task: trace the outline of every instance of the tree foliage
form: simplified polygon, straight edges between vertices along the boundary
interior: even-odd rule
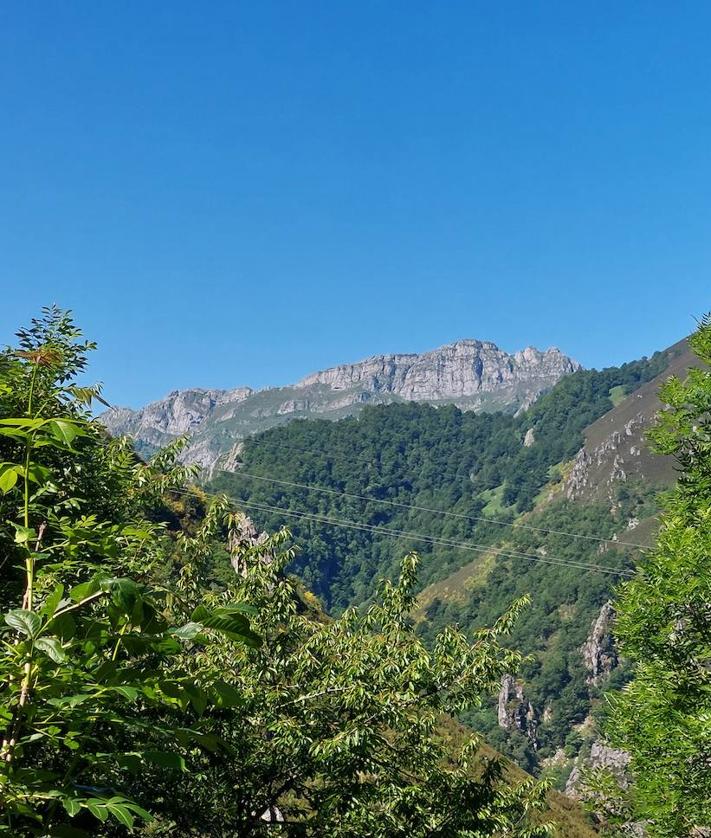
[[[310,593],[284,572],[294,557],[286,530],[266,539],[244,538],[244,519],[222,498],[211,498],[189,485],[191,471],[176,464],[180,443],[145,463],[136,458],[125,441],[109,439],[91,417],[90,408],[100,391],[76,383],[90,349],[67,314],[51,309],[20,334],[20,346],[0,355],[0,597],[4,611],[0,655],[0,830],[10,835],[122,834],[220,836],[274,834],[314,836],[531,836],[547,834],[549,827],[531,815],[544,806],[544,786],[511,781],[500,761],[483,756],[473,735],[453,743],[444,731],[449,715],[476,706],[521,659],[501,643],[523,602],[471,639],[452,628],[443,629],[429,649],[416,634],[410,617],[418,558],[410,554],[402,561],[398,583],[383,582],[379,601],[363,613],[348,611],[335,620],[326,617]],[[225,573],[225,561],[238,572]]]
[[[617,576],[584,567],[602,565],[614,572],[631,568],[630,550],[621,547],[600,553],[600,538],[611,538],[634,517],[644,518],[654,510],[649,488],[628,482],[612,504],[553,503],[527,514],[525,523],[541,529],[510,528],[487,520],[514,522],[559,470],[555,466],[580,450],[584,427],[611,408],[610,388],[621,387],[629,392],[664,369],[668,356],[661,352],[651,358],[600,371],[581,371],[565,378],[522,415],[464,413],[453,406],[434,407],[415,403],[365,408],[358,417],[338,421],[296,421],[246,440],[237,474],[220,473],[210,484],[215,490],[228,492],[238,504],[245,504],[260,526],[272,530],[288,519],[300,548],[291,567],[334,610],[371,602],[377,577],[395,574],[402,549],[415,549],[422,555],[421,585],[431,585],[420,630],[429,643],[447,625],[457,624],[471,631],[491,624],[513,599],[530,593],[533,602],[515,625],[513,643],[530,657],[523,668],[527,697],[537,710],[536,741],[517,731],[501,730],[493,699],[466,716],[467,720],[528,771],[538,771],[543,760],[565,745],[572,726],[583,722],[600,693],[590,682],[579,651],[603,603],[610,599]],[[471,575],[441,589],[437,584],[471,563]],[[304,515],[358,524],[348,529],[297,516]],[[541,557],[540,562],[498,554],[495,548]],[[526,448],[522,443],[528,429],[534,429],[535,445]],[[377,527],[398,531],[402,536],[394,539]],[[546,564],[546,557],[578,565]],[[475,545],[477,549],[461,549],[457,543]],[[570,530],[584,538],[570,539]]]
[[[666,405],[651,436],[659,452],[676,456],[681,470],[677,487],[666,497],[661,529],[655,549],[642,560],[637,577],[621,587],[617,603],[619,615],[616,632],[622,651],[634,665],[633,678],[621,694],[610,697],[611,709],[606,731],[613,744],[629,752],[635,782],[630,802],[632,816],[648,822],[648,834],[665,838],[703,833],[694,830],[711,828],[711,368],[711,320],[707,316],[689,342],[704,366],[690,370],[685,382],[672,377],[662,389],[661,398]]]
[[[149,766],[180,771],[184,766],[183,752],[203,735],[191,727],[186,704],[210,702],[212,683],[195,681],[181,660],[186,641],[217,632],[239,642],[258,642],[243,616],[226,627],[215,622],[216,610],[205,608],[184,627],[196,586],[188,563],[183,561],[176,591],[155,584],[151,570],[165,558],[163,527],[148,518],[160,495],[186,478],[185,468],[173,466],[178,447],[146,465],[137,461],[124,443],[110,441],[90,420],[89,408],[99,389],[77,386],[74,376],[84,369],[90,344],[82,341],[68,314],[50,309],[20,335],[20,348],[2,355],[0,387],[0,485],[3,520],[1,530],[4,614],[0,658],[0,725],[4,730],[0,752],[0,790],[3,818],[0,829],[13,834],[60,834],[63,823],[91,821],[132,827],[136,818],[149,820],[148,811],[122,793],[129,774]],[[180,545],[185,557],[200,547],[201,535]]]

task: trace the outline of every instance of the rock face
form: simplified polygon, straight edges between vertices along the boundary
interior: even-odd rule
[[[635,460],[642,455],[642,439],[644,431],[649,425],[650,419],[640,412],[624,424],[621,430],[614,430],[597,445],[589,449],[585,446],[577,453],[566,487],[566,496],[570,499],[575,499],[584,495],[586,490],[594,486],[597,491],[602,487],[599,481],[600,473],[606,471],[602,485],[611,498],[614,485],[627,480],[629,474],[637,475],[642,471]]]
[[[234,528],[230,534],[228,546],[231,557],[231,564],[236,574],[240,576],[245,576],[247,568],[244,564],[244,559],[242,553],[242,548],[250,548],[264,542],[267,538],[267,534],[263,532],[259,532],[251,519],[247,516],[243,514],[235,524]]]
[[[538,745],[537,730],[539,721],[535,709],[524,693],[522,684],[518,683],[511,675],[503,675],[502,684],[499,692],[497,712],[499,726],[508,730],[519,730],[529,738],[535,749]]]
[[[543,352],[531,347],[510,355],[501,350],[494,343],[471,340],[462,340],[427,353],[375,356],[353,365],[343,365],[310,375],[300,381],[297,387],[307,387],[320,384],[336,389],[362,388],[369,392],[394,394],[406,400],[423,401],[449,401],[474,398],[482,394],[517,388],[520,401],[532,400],[545,388],[551,386],[565,374],[575,371],[580,366],[553,348]]]
[[[193,435],[206,419],[213,414],[216,408],[223,405],[237,404],[248,398],[254,392],[249,388],[239,388],[232,390],[200,389],[200,388],[172,392],[164,399],[136,411],[124,408],[113,408],[103,414],[101,420],[112,434],[132,436],[142,446],[149,449],[162,446],[174,439],[186,434]],[[190,462],[201,462],[194,450]]]
[[[590,634],[581,649],[585,665],[589,673],[588,682],[597,686],[609,675],[613,668],[617,666],[618,658],[612,633],[612,625],[616,616],[614,608],[610,602],[606,602],[601,608],[600,612],[592,627]]]
[[[184,434],[190,434],[190,442],[183,459],[209,470],[230,460],[229,453],[241,439],[272,426],[300,417],[316,416],[335,419],[358,412],[363,405],[413,400],[436,404],[453,403],[465,410],[501,410],[515,412],[526,408],[543,392],[551,388],[562,377],[580,368],[578,364],[554,348],[543,351],[530,347],[510,355],[491,342],[463,340],[423,354],[400,354],[375,356],[355,364],[343,365],[312,374],[291,386],[255,391],[247,387],[230,390],[194,389],[175,391],[163,399],[138,410],[114,407],[99,418],[112,434],[133,436],[141,453],[148,453]]]
[[[623,789],[628,787],[630,780],[627,770],[631,758],[626,752],[612,748],[599,741],[592,743],[590,755],[585,767],[589,769],[606,769],[613,774]],[[566,784],[565,790],[567,795],[575,799],[580,799],[580,783],[582,775],[581,766],[577,763],[573,768]]]

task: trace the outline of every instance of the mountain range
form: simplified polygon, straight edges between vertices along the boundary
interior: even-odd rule
[[[225,390],[197,388],[174,391],[164,398],[137,410],[113,408],[102,415],[101,420],[113,435],[131,435],[141,453],[149,453],[186,433],[191,438],[183,458],[212,472],[216,466],[230,467],[240,440],[296,418],[321,417],[335,420],[357,413],[366,405],[413,401],[437,405],[453,404],[463,410],[518,412],[530,406],[540,394],[550,389],[564,376],[580,369],[580,365],[555,348],[542,351],[532,347],[510,354],[488,341],[461,340],[425,353],[378,355],[353,364],[344,364],[311,374],[292,385],[256,390],[246,387]]]

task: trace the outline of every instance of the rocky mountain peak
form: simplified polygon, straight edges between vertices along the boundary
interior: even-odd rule
[[[525,409],[543,392],[551,388],[560,378],[579,369],[579,365],[555,348],[542,351],[530,346],[511,355],[490,341],[463,339],[427,352],[377,355],[352,364],[342,364],[307,376],[293,385],[257,391],[244,387],[229,390],[197,388],[174,391],[163,399],[136,410],[115,408],[102,415],[101,420],[113,435],[131,435],[145,454],[186,433],[192,437],[184,459],[209,469],[226,459],[236,443],[248,436],[292,418],[314,416],[334,419],[358,412],[365,404],[398,401],[421,401],[436,404],[454,403],[464,410],[502,410],[510,412]]]
[[[354,364],[344,364],[311,374],[296,384],[300,389],[322,384],[339,390],[361,385],[372,392],[392,394],[408,400],[443,401],[472,397],[518,386],[528,387],[537,394],[554,384],[559,378],[580,368],[578,364],[554,348],[543,351],[530,347],[510,355],[489,341],[464,339],[421,354],[400,354],[376,355]]]

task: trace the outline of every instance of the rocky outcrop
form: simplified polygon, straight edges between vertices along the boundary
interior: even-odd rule
[[[237,575],[244,576],[247,568],[244,562],[244,551],[263,543],[267,538],[266,533],[258,531],[252,520],[246,515],[242,514],[236,522],[230,533],[228,547],[233,568]]]
[[[523,686],[508,674],[503,676],[498,698],[497,714],[499,726],[507,730],[517,730],[525,734],[531,742],[534,748],[538,747],[537,732],[539,721],[535,709],[524,693]]]
[[[465,410],[504,410],[515,412],[528,406],[543,392],[549,389],[562,377],[578,369],[579,365],[556,349],[541,351],[531,347],[509,355],[491,342],[463,340],[426,353],[376,356],[354,364],[343,365],[310,375],[292,386],[255,391],[247,387],[230,390],[192,389],[171,392],[166,398],[135,411],[124,408],[112,408],[99,418],[112,434],[133,436],[141,453],[148,453],[181,435],[190,434],[190,442],[182,457],[185,462],[194,463],[210,472],[218,463],[224,468],[235,460],[228,455],[240,439],[292,418],[313,416],[337,418],[358,412],[365,404],[409,400],[438,404],[453,403]]]
[[[295,386],[304,387],[320,384],[336,389],[364,388],[370,392],[394,394],[406,400],[425,401],[455,400],[520,386],[525,393],[536,394],[558,381],[561,377],[578,369],[579,365],[554,348],[543,351],[530,347],[511,355],[501,350],[493,343],[474,340],[462,340],[427,353],[375,356],[355,364],[343,365],[309,375]]]
[[[622,750],[614,749],[599,741],[592,743],[590,754],[583,767],[578,759],[570,774],[566,784],[565,791],[568,796],[577,799],[581,799],[580,786],[584,770],[593,770],[606,769],[612,773],[622,789],[629,788],[630,778],[627,771],[630,760],[630,755]]]
[[[613,668],[617,666],[618,658],[612,633],[612,627],[616,614],[611,602],[606,602],[601,608],[599,615],[593,624],[589,635],[581,650],[586,668],[589,672],[588,683],[598,686],[608,677]]]
[[[125,408],[111,408],[100,417],[102,422],[113,435],[126,435],[137,439],[148,446],[161,446],[171,439],[187,434],[194,434],[206,419],[212,415],[217,407],[227,404],[236,404],[248,398],[253,392],[250,388],[244,387],[231,390],[203,389],[199,388],[174,391],[163,399],[136,411]]]
[[[607,473],[603,482],[609,491],[615,484],[626,480],[630,471],[634,468],[629,462],[641,456],[641,446],[637,443],[648,421],[643,415],[639,414],[625,423],[621,430],[614,430],[598,444],[593,447],[587,446],[581,449],[576,456],[565,489],[568,499],[576,499],[583,495],[586,489],[593,485],[600,487],[599,473],[605,466]]]

